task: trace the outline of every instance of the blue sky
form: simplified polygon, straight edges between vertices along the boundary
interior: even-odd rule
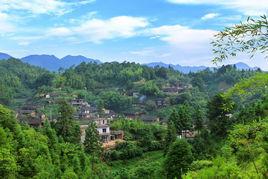
[[[145,63],[159,61],[176,64],[187,65],[205,65],[212,66],[211,62],[212,56],[210,43],[215,33],[227,26],[231,26],[244,20],[249,16],[255,16],[267,13],[268,9],[268,0],[262,0],[149,0],[57,0],[0,0],[0,51],[11,54],[16,57],[22,57],[31,54],[53,54],[59,57],[62,57],[69,54],[74,55],[83,55],[103,61],[134,61],[140,63]],[[234,63],[239,61],[243,61],[253,66],[259,66],[264,69],[268,69],[268,62],[261,56],[251,59],[244,55],[228,61],[225,63]]]

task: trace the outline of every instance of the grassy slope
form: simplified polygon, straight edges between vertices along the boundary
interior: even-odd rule
[[[110,164],[111,170],[115,173],[119,172],[123,170],[127,171],[130,174],[134,174],[134,173],[138,168],[143,167],[149,166],[153,166],[157,168],[162,168],[162,166],[164,159],[163,152],[161,151],[152,151],[154,152],[149,152],[145,153],[142,157],[135,158],[130,160],[123,161],[123,160],[111,162]],[[157,171],[160,172],[162,171]]]

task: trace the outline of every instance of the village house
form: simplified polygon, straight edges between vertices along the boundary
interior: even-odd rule
[[[168,101],[164,98],[159,98],[155,100],[156,105],[159,109],[161,107],[166,107],[168,105]]]
[[[107,142],[111,140],[110,128],[109,124],[109,120],[104,118],[99,118],[94,120],[97,125],[97,129],[98,131],[102,142]]]
[[[144,104],[147,99],[147,96],[145,95],[143,95],[139,97],[138,100],[139,104]]]
[[[112,142],[114,140],[123,140],[124,136],[124,132],[121,130],[115,131],[111,130],[111,138]]]
[[[100,140],[104,143],[106,143],[112,140],[123,139],[123,132],[113,131],[110,130],[110,120],[112,120],[116,115],[115,111],[104,109],[99,113],[96,107],[92,106],[82,99],[75,99],[71,101],[71,105],[76,108],[77,111],[74,117],[78,120],[85,122],[95,122],[97,126],[97,130],[99,134],[100,138]],[[85,131],[88,126],[89,125],[80,125],[81,135],[81,142],[83,143],[85,139]]]
[[[16,117],[20,123],[28,124],[29,125],[33,127],[39,127],[43,126],[44,123],[46,119],[46,116],[43,114],[37,112],[37,107],[33,105],[27,105],[23,107],[16,113]]]
[[[104,117],[110,119],[114,119],[116,117],[116,113],[114,111],[106,109],[102,109],[103,113],[102,112],[101,117]]]
[[[97,118],[99,119],[92,120],[96,123],[97,127],[97,130],[99,134],[101,142],[104,143],[105,143],[116,140],[123,140],[124,133],[122,132],[124,131],[114,131],[110,130],[109,121],[109,119],[101,118]],[[82,144],[84,142],[86,133],[85,132],[88,125],[82,125],[80,126],[81,134],[81,140]]]
[[[122,114],[126,115],[124,116],[130,119],[137,119],[141,117],[141,116],[145,114],[145,112],[141,111],[127,111]]]
[[[195,138],[195,137],[197,133],[197,132],[189,130],[182,130],[181,133],[182,134],[178,137],[181,138],[191,139]]]
[[[171,95],[173,95],[177,94],[181,92],[185,89],[185,87],[177,86],[169,86],[167,87],[166,87],[162,89],[164,93]]]
[[[160,120],[157,116],[149,115],[142,115],[141,118],[141,120],[147,123],[150,123],[159,122]]]
[[[95,122],[97,126],[97,128],[96,128],[99,134],[100,138],[100,140],[104,143],[110,141],[111,139],[110,127],[109,126],[108,121],[107,119],[103,119],[99,118],[100,119],[96,119],[92,121]],[[89,125],[82,125],[80,126],[81,134],[81,142],[83,143],[85,139],[86,135],[86,133],[85,132],[88,126]]]
[[[59,96],[59,94],[53,92],[51,93],[45,93],[39,94],[39,97],[44,99],[47,103],[54,103]]]
[[[91,106],[88,104],[89,105],[84,105],[77,108],[76,118],[81,119],[89,119],[98,118],[99,116],[99,115],[96,108]]]
[[[133,92],[132,95],[133,98],[139,98],[141,96],[139,92]]]
[[[90,105],[83,99],[74,99],[72,100],[71,101],[71,105],[77,107],[85,106]]]
[[[80,120],[87,120],[97,118],[99,117],[99,115],[96,107],[92,106],[85,101],[86,100],[80,99],[74,99],[69,103],[76,109],[76,113],[74,114],[74,118]]]

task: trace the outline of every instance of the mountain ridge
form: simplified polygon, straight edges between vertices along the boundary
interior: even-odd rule
[[[72,66],[76,66],[82,63],[82,62],[91,63],[95,63],[99,64],[102,63],[98,60],[93,59],[80,55],[75,56],[71,55],[68,55],[62,58],[59,58],[54,55],[49,55],[43,54],[41,55],[31,55],[21,58],[22,61],[26,63],[44,68],[51,71],[56,71],[61,68],[66,69],[71,67]]]
[[[20,58],[20,60],[31,65],[37,66],[46,69],[50,71],[56,71],[60,69],[61,68],[66,69],[71,67],[72,66],[76,66],[82,63],[82,62],[91,63],[95,63],[99,64],[103,63],[99,60],[90,58],[80,55],[67,55],[63,58],[59,58],[54,55],[43,54],[39,55],[35,54],[34,55],[30,55]],[[204,65],[198,66],[185,66],[177,64],[169,64],[159,61],[161,62],[153,62],[144,64],[140,64],[142,65],[149,66],[147,67],[153,68],[158,67],[156,66],[167,68],[171,67],[175,70],[180,71],[178,72],[185,73],[196,72],[204,70],[208,68],[212,68],[213,67],[202,66]],[[242,70],[256,70],[259,68],[257,67],[251,67],[245,63],[241,62],[237,62],[239,63],[231,64],[232,65],[236,65],[237,69]],[[4,53],[0,53],[0,60],[6,59],[13,58],[11,55]]]
[[[196,72],[201,71],[207,68],[211,68],[210,67],[202,66],[184,66],[177,64],[176,65],[172,64],[168,64],[161,62],[150,62],[152,63],[143,64],[149,67],[156,68],[154,67],[160,66],[158,67],[163,67],[167,68],[172,67],[173,69],[181,72],[184,73]]]
[[[5,60],[10,58],[14,58],[8,54],[4,53],[1,53],[0,51],[0,60],[5,59]]]

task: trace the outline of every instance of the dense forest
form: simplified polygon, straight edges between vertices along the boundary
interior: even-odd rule
[[[98,64],[92,63],[82,63],[75,67],[55,72],[51,72],[22,62],[16,59],[0,60],[0,177],[6,178],[124,178],[268,178],[268,74],[259,70],[238,70],[234,65],[226,65],[219,68],[208,69],[195,73],[183,74],[171,68],[158,67],[152,68],[135,63],[125,62],[121,63],[115,62]],[[86,121],[87,125],[85,140],[81,142],[81,131],[80,126],[86,122],[79,120],[75,117],[76,109],[71,105],[71,101],[81,99],[95,109],[98,116],[105,116],[105,110],[111,110],[115,116],[111,121],[110,126],[112,130],[119,130],[124,132],[123,140],[117,143],[111,148],[104,148],[94,122]],[[29,107],[35,107],[38,114],[44,114],[44,120],[41,125],[33,126],[24,119],[20,120],[20,110]],[[232,33],[228,28],[221,38]],[[216,61],[224,60],[225,56],[222,60],[217,56]]]

